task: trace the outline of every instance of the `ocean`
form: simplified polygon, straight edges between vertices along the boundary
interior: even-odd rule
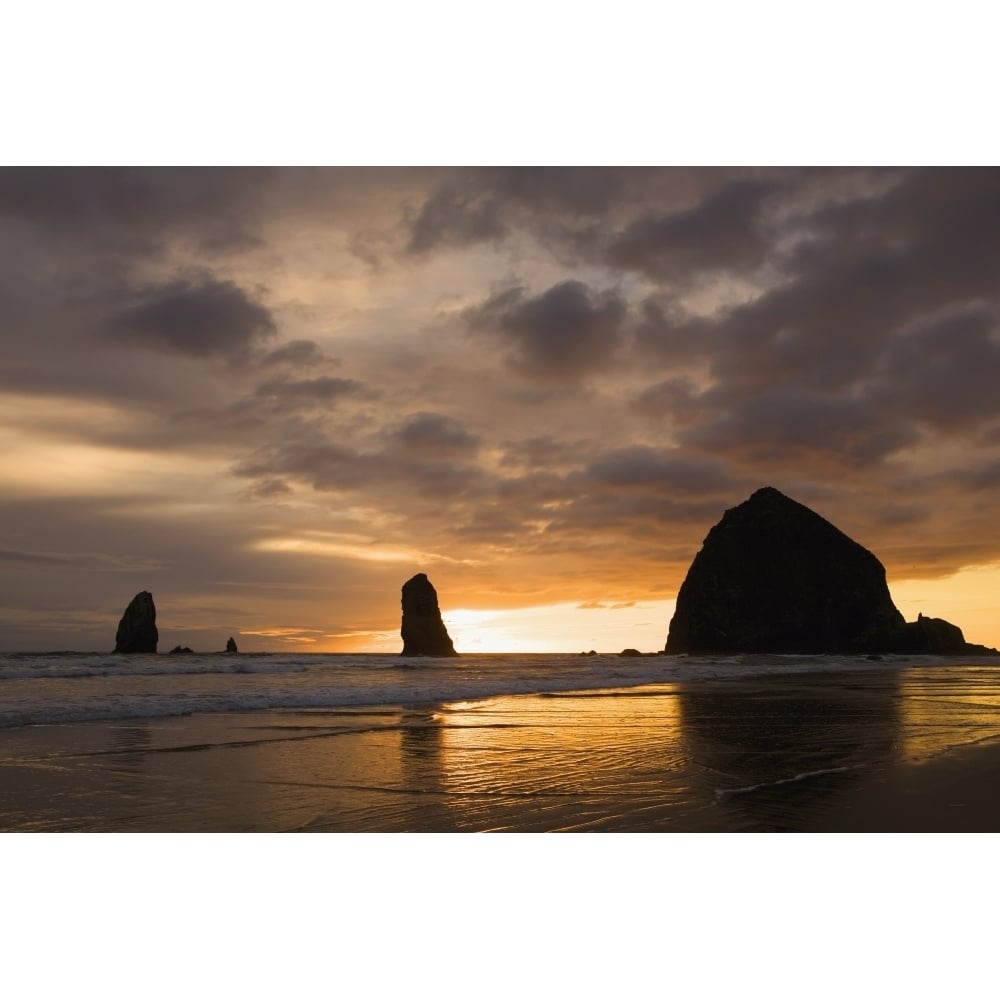
[[[737,657],[498,655],[439,659],[337,654],[213,654],[126,656],[92,653],[0,654],[0,830],[254,831],[786,831],[864,829],[993,829],[999,817],[974,791],[942,812],[925,793],[918,811],[906,781],[929,781],[942,761],[969,749],[1000,746],[1000,661],[914,657],[745,656]],[[947,798],[954,775],[934,792]]]

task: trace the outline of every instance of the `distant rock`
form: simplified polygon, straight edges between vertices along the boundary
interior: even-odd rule
[[[889,595],[884,567],[874,555],[810,509],[767,486],[730,511],[710,530],[678,593],[675,613],[670,623],[665,652],[672,654],[805,653],[877,654],[931,652],[947,654],[991,651],[965,643],[961,629],[940,619],[921,618],[907,625]]]
[[[170,655],[185,654],[192,654],[195,652],[189,647],[179,645],[170,650]]]
[[[133,598],[126,609],[119,623],[116,635],[115,653],[131,654],[136,653],[157,653],[158,631],[156,625],[156,611],[151,593],[143,590]]]
[[[233,637],[229,637],[226,644],[225,653],[237,653],[238,651],[237,645]]]
[[[959,627],[940,618],[932,618],[919,614],[916,622],[905,623],[897,652],[934,654],[977,653],[997,653],[994,649],[965,642],[963,632]]]
[[[632,648],[625,648],[620,652],[619,657],[640,657],[644,655],[637,649]]]
[[[425,574],[419,573],[402,585],[402,617],[401,634],[404,646],[401,655],[446,656],[458,656],[442,620],[438,604],[437,593]]]

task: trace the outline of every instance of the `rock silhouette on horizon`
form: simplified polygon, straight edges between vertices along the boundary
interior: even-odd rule
[[[679,591],[665,646],[667,654],[808,653],[859,654],[996,652],[965,642],[961,629],[941,619],[921,618],[908,624],[891,600],[884,567],[876,556],[813,511],[771,487],[763,487],[738,506],[729,509],[708,534]]]
[[[227,641],[225,649],[225,653],[237,653],[238,651],[237,644],[232,636],[230,636]]]
[[[458,656],[441,617],[436,590],[424,573],[418,573],[402,585],[402,616],[401,633],[404,647],[401,655],[439,656]]]
[[[131,654],[136,653],[157,653],[158,631],[156,625],[156,612],[152,594],[143,590],[135,596],[127,607],[119,623],[116,635],[115,653]]]

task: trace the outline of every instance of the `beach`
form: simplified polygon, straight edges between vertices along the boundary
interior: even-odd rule
[[[1000,669],[992,665],[951,664],[782,672],[448,699],[419,703],[273,709],[24,725],[0,729],[0,829],[9,831],[238,832],[759,832],[998,831],[1000,812],[993,790],[1000,775]]]

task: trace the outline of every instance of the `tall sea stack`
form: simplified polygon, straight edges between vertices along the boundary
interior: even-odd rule
[[[446,656],[458,656],[442,620],[435,589],[425,574],[419,573],[402,585],[402,618],[401,633],[404,646],[401,655]]]
[[[891,600],[884,567],[874,555],[810,509],[767,486],[730,511],[710,530],[680,589],[665,648],[665,653],[720,654],[751,653],[940,653],[993,652],[965,642],[960,628],[938,619],[922,618],[908,625]]]
[[[156,623],[156,611],[151,593],[143,590],[133,598],[126,609],[119,623],[116,635],[115,653],[157,653],[158,634]]]

